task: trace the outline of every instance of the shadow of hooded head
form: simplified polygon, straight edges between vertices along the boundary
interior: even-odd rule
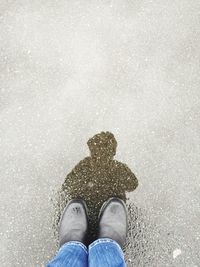
[[[100,133],[93,136],[93,137],[88,140],[87,144],[89,148],[92,160],[98,162],[98,161],[103,162],[101,163],[107,162],[113,159],[116,153],[117,143],[117,142],[113,134],[109,132],[102,132]]]

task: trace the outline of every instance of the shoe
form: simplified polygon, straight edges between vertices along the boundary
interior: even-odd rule
[[[61,247],[64,243],[71,241],[78,241],[83,243],[85,242],[88,228],[88,215],[86,203],[82,200],[78,199],[74,199],[70,201],[69,201],[67,205],[64,210],[63,214],[60,221],[59,228],[59,243]]]
[[[119,198],[114,197],[107,200],[103,205],[100,211],[99,216],[99,231],[98,238],[109,238],[114,240],[122,247],[125,245],[127,232],[128,230],[127,216],[127,212],[126,207],[124,201]]]

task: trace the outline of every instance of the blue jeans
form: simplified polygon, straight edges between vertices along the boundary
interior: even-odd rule
[[[59,249],[58,253],[52,261],[48,263],[47,267],[105,267],[126,267],[123,252],[118,243],[111,239],[106,238],[102,238],[95,241],[90,245],[88,251],[85,245],[80,242],[75,241],[67,242]]]

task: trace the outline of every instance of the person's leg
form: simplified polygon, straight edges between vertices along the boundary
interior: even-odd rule
[[[99,239],[93,242],[89,247],[89,256],[88,258],[90,267],[126,267],[123,252],[121,248],[125,243],[128,226],[127,223],[127,211],[124,203],[121,199],[115,198],[111,198],[104,204],[100,212],[99,217],[99,233],[98,235]]]
[[[89,247],[89,266],[92,267],[126,267],[123,252],[121,248],[117,242],[111,239],[107,238],[102,238],[104,239],[99,239],[93,242]]]
[[[58,253],[53,260],[48,263],[47,266],[48,267],[87,267],[88,265],[88,253],[87,249],[83,243],[75,241],[65,243],[59,250]]]
[[[67,205],[64,211],[60,221],[59,232],[59,238],[60,248],[57,254],[53,260],[48,263],[47,267],[88,267],[88,252],[84,242],[86,238],[88,223],[87,208],[85,202],[81,200],[71,200]]]

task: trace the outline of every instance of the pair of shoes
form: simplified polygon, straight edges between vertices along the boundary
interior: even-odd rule
[[[99,216],[99,229],[98,238],[109,238],[116,241],[121,247],[125,244],[128,226],[127,221],[127,212],[126,207],[124,201],[118,198],[114,197],[109,199],[103,205],[100,211]],[[74,199],[69,201],[64,211],[60,221],[59,232],[59,241],[61,247],[65,242],[73,241],[77,241],[85,243],[87,235],[88,225],[88,210],[85,201],[78,199]]]

